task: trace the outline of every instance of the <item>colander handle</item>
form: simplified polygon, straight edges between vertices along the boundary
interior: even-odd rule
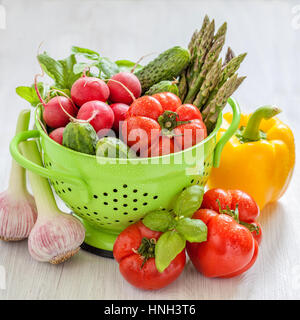
[[[39,138],[40,134],[38,130],[31,130],[29,131],[25,131],[18,134],[13,138],[10,144],[10,152],[12,156],[15,160],[17,162],[23,167],[39,175],[52,180],[53,179],[63,180],[75,185],[84,190],[88,190],[88,186],[82,179],[78,177],[74,177],[74,176],[61,171],[52,169],[50,170],[31,161],[24,157],[20,152],[18,147],[20,143],[27,140],[31,138]]]
[[[240,108],[237,102],[234,98],[230,97],[232,98],[227,99],[229,104],[232,109],[233,114],[232,121],[229,127],[219,140],[215,148],[214,155],[213,164],[215,168],[219,167],[221,155],[223,149],[225,145],[229,140],[235,133],[239,126],[241,113]]]

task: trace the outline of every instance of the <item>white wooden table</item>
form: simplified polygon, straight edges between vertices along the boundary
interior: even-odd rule
[[[235,95],[244,111],[250,111],[261,105],[271,103],[278,104],[284,111],[280,117],[292,127],[297,142],[300,137],[300,16],[300,1],[116,1],[91,1],[1,0],[0,5],[6,9],[6,29],[0,29],[0,133],[0,189],[6,189],[10,164],[8,146],[14,132],[15,121],[19,110],[28,106],[14,92],[15,87],[22,84],[31,84],[34,76],[39,70],[35,58],[38,45],[44,40],[43,48],[57,58],[67,56],[72,44],[97,50],[102,54],[116,59],[127,58],[136,61],[140,56],[152,52],[158,52],[174,45],[186,45],[194,29],[199,27],[205,13],[215,18],[218,26],[226,20],[229,25],[227,43],[238,53],[247,51],[248,55],[239,73],[249,77]],[[278,202],[266,207],[259,218],[265,233],[258,260],[253,268],[245,274],[232,279],[223,280],[203,278],[189,262],[181,277],[167,288],[154,292],[145,292],[133,288],[122,279],[115,261],[99,257],[83,251],[65,264],[54,266],[33,261],[27,250],[27,243],[0,243],[0,267],[6,270],[6,290],[0,290],[0,299],[180,299],[300,299],[300,208],[299,203],[300,171],[297,165],[292,182],[284,197]]]

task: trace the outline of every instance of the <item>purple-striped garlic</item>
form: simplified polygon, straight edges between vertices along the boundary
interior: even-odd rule
[[[28,248],[31,255],[36,261],[49,262],[53,264],[58,264],[67,260],[79,251],[80,247],[84,240],[85,236],[85,230],[81,222],[73,216],[62,212],[58,208],[51,189],[48,180],[29,171],[29,179],[34,194],[38,212],[38,216],[37,221],[29,236],[28,243]],[[39,165],[42,165],[40,155],[35,141],[28,141],[22,144],[22,150],[26,158]]]
[[[28,192],[26,186],[26,176],[25,169],[20,166],[13,160],[10,175],[9,185],[8,189],[0,194],[0,239],[6,241],[19,241],[28,238],[29,235],[37,219],[37,211],[34,199]],[[19,133],[28,129],[28,127],[30,116],[30,110],[22,110],[19,116],[17,124],[16,133]]]

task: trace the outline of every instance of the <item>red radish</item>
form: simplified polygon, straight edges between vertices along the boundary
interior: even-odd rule
[[[63,127],[59,128],[58,128],[52,131],[49,135],[49,137],[55,141],[56,142],[62,145],[63,137],[63,132],[65,128]]]
[[[138,78],[132,73],[128,72],[121,72],[119,73],[114,75],[111,79],[115,81],[113,81],[109,80],[107,84],[109,88],[110,92],[110,94],[109,98],[111,102],[118,102],[130,105],[133,101],[133,98],[128,91],[129,90],[133,95],[136,98],[140,97],[142,91],[140,82]],[[129,89],[127,90],[121,85],[120,83],[121,83]]]
[[[112,128],[114,121],[114,114],[112,110],[109,105],[101,101],[89,101],[82,105],[77,115],[77,119],[83,120],[87,120],[91,118],[95,115],[93,119],[89,122],[93,126],[99,137],[104,135]]]
[[[52,128],[57,128],[66,126],[69,123],[70,119],[69,115],[73,117],[76,117],[77,111],[78,111],[74,104],[73,104],[71,100],[66,97],[62,96],[57,96],[51,99],[50,99],[48,103],[44,106],[43,118],[47,125]]]
[[[97,100],[105,102],[108,98],[110,93],[109,89],[106,83],[102,80],[98,78],[94,77],[89,77],[83,76],[74,82],[71,89],[71,97],[75,104],[80,107],[85,103],[90,101]]]
[[[126,114],[129,108],[129,106],[125,104],[121,103],[114,103],[116,104],[111,104],[110,106],[113,111],[114,115],[114,120],[113,129],[117,132],[119,132],[120,126],[120,122],[124,121],[126,117]]]

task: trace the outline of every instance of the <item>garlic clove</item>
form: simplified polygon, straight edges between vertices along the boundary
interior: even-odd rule
[[[70,215],[61,212],[57,213],[55,211],[55,216],[51,217],[52,218],[46,217],[38,218],[37,222],[29,235],[28,244],[30,255],[36,260],[43,262],[49,262],[53,264],[58,264],[64,262],[78,252],[82,243],[83,243],[85,236],[85,230],[81,222],[76,218]]]
[[[36,221],[37,217],[37,211],[34,199],[30,194],[19,197],[9,191],[5,191],[0,194],[0,239],[6,241],[19,241],[28,238],[29,235]]]

